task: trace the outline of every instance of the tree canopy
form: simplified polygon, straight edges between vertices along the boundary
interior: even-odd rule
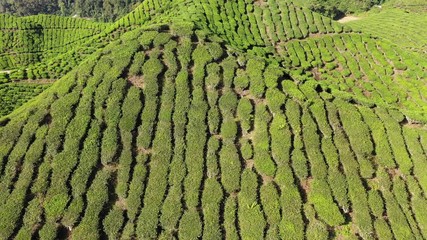
[[[124,15],[134,8],[141,0],[60,0],[56,1],[48,0],[5,0],[0,2],[0,13],[9,13],[21,16],[40,14],[56,14],[64,16],[71,16],[75,15],[86,18],[94,18],[98,20],[109,21],[113,21]]]

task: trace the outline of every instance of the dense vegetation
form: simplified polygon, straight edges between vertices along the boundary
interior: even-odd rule
[[[0,3],[0,13],[11,13],[19,16],[23,16],[41,14],[55,14],[65,16],[72,16],[76,15],[85,18],[93,18],[105,21],[113,21],[131,11],[137,4],[141,2],[140,0],[125,0],[127,1],[119,0],[60,0],[56,1],[48,0],[2,0]]]
[[[412,12],[404,11],[400,9],[387,9],[380,11],[373,11],[366,14],[362,15],[360,20],[346,23],[353,28],[375,36],[378,36],[391,42],[392,43],[401,47],[421,53],[427,54],[427,31],[423,31],[423,26],[427,26],[427,14],[423,13]],[[408,23],[412,23],[404,28],[401,27]],[[425,7],[427,11],[427,2]]]
[[[340,18],[347,14],[358,13],[366,11],[372,8],[373,6],[380,5],[387,0],[348,0],[344,1],[338,0],[295,0],[304,4],[312,10],[335,19]]]
[[[104,30],[108,25],[85,20],[61,17],[56,16],[40,15],[22,18],[18,18],[10,15],[0,15],[0,55],[0,69],[9,69],[24,66],[42,61],[44,59],[48,59],[56,55],[67,52],[76,46],[81,44],[90,38]]]
[[[39,14],[56,14],[64,16],[77,16],[85,18],[94,18],[103,21],[112,21],[116,20],[132,10],[143,1],[139,0],[129,0],[125,1],[121,0],[60,0],[56,1],[44,0],[5,0],[0,3],[0,13],[11,13],[19,16],[23,16]],[[336,0],[292,0],[297,4],[308,8],[323,15],[336,19],[341,17],[346,14],[364,12],[376,5],[380,5],[387,0],[348,0],[344,1]],[[401,0],[389,0],[395,4],[400,6],[404,5]]]
[[[146,0],[134,11],[70,51],[49,59],[70,67],[57,75],[59,79],[31,101],[0,119],[0,239],[317,239],[427,239],[427,179],[425,169],[427,164],[426,67],[425,53],[397,46],[391,41],[354,30],[290,2],[273,0],[191,1]],[[20,71],[13,69],[3,80],[3,86],[20,89],[22,82],[12,82],[11,75]],[[87,53],[70,65],[65,64],[66,56],[86,49]],[[26,87],[40,80],[27,80],[23,93],[31,92]],[[26,74],[35,64],[23,65],[22,72]]]

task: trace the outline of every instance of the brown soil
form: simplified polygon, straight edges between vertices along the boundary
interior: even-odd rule
[[[131,76],[133,77],[129,77],[128,80],[130,83],[136,87],[143,89],[144,89],[145,85],[144,81],[144,77],[142,76]]]
[[[310,192],[311,188],[311,183],[313,180],[312,176],[311,178],[310,176],[309,178],[302,180],[300,184],[301,184],[301,186],[306,193]]]
[[[315,79],[316,80],[321,80],[321,73],[320,73],[318,68],[316,67],[312,69],[311,72],[312,72]]]
[[[113,163],[108,163],[110,164],[104,164],[102,165],[103,169],[110,172],[114,172],[118,170],[118,168],[117,164]]]
[[[402,70],[394,69],[394,75],[404,75],[402,74],[406,71]]]
[[[269,4],[264,0],[255,0],[254,2],[254,6],[255,5],[262,7],[266,6]]]
[[[126,210],[127,208],[127,204],[126,199],[119,197],[115,203],[115,206],[119,207],[121,209]]]
[[[222,135],[218,134],[214,134],[211,136],[219,140],[223,139]]]
[[[369,98],[371,97],[372,93],[366,90],[364,90],[363,93],[363,95]]]
[[[231,199],[232,198],[237,198],[238,194],[238,192],[236,191],[232,192],[230,194]]]
[[[244,97],[248,95],[249,95],[249,90],[242,90],[244,91],[237,89],[235,90],[237,94],[238,94],[242,97]]]
[[[266,185],[269,183],[274,181],[274,178],[270,176],[262,175],[263,184]]]
[[[338,20],[339,23],[344,23],[352,21],[358,20],[362,19],[360,17],[352,16],[346,16]]]
[[[246,163],[246,168],[251,169],[254,167],[254,160],[246,160],[245,165]]]
[[[286,53],[285,48],[286,47],[284,47],[287,42],[288,41],[284,41],[280,40],[274,44],[275,51],[280,55],[284,55]],[[277,35],[277,32],[276,33]]]
[[[142,147],[140,147],[137,149],[138,153],[141,153],[147,155],[152,154],[152,150],[150,149],[146,149]]]
[[[426,126],[422,124],[422,123],[414,121],[411,121],[410,119],[406,119],[400,123],[401,125],[402,126],[410,128],[414,128],[418,129],[423,128]]]
[[[402,171],[401,173],[400,169],[394,168],[390,168],[392,169],[387,169],[388,174],[393,178],[397,176],[402,176]]]
[[[244,133],[242,137],[242,138],[247,139],[253,140],[254,136],[254,131],[252,131],[248,133]]]

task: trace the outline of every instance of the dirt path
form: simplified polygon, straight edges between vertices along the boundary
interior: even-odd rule
[[[357,20],[361,19],[360,17],[352,16],[346,16],[338,20],[339,23],[344,23]]]

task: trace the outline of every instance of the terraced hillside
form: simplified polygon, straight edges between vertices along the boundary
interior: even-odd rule
[[[5,98],[0,107],[0,116],[4,116],[30,99],[28,93],[33,92],[33,87],[42,88],[46,86],[45,82],[52,82],[60,78],[77,66],[87,57],[106,46],[110,42],[118,39],[121,34],[138,25],[159,23],[159,19],[168,12],[175,10],[168,1],[160,6],[150,1],[146,1],[132,12],[114,24],[101,24],[79,19],[66,18],[44,15],[18,18],[7,15],[2,15],[4,28],[1,35],[4,42],[0,42],[4,45],[3,64],[0,68],[0,86],[3,90],[5,96],[13,96],[13,100]],[[7,86],[1,86],[1,84],[15,82],[31,80],[32,85],[20,84],[19,91]],[[58,44],[66,44],[58,47]],[[163,13],[160,17],[158,12]]]
[[[417,52],[427,54],[427,34],[423,28],[427,23],[427,16],[424,11],[420,13],[404,11],[400,9],[386,9],[378,13],[374,12],[372,14],[368,14],[357,21],[349,22],[348,25],[355,29],[358,29],[366,33],[367,33],[384,38],[397,45]],[[427,3],[425,3],[426,12],[427,10]]]
[[[1,42],[0,47],[0,68],[5,69],[11,69],[39,62],[43,59],[62,53],[66,52],[75,46],[80,44],[89,38],[99,33],[108,25],[85,20],[61,17],[56,16],[40,15],[20,18],[4,14],[0,16],[0,38]]]
[[[140,8],[115,24],[119,31],[107,30],[104,37],[111,42],[101,46],[41,94],[0,120],[0,239],[312,239],[427,239],[427,174],[427,131],[425,127],[426,61],[420,54],[393,45],[388,41],[357,32],[291,3],[264,1],[231,1],[144,1]],[[231,22],[230,8],[234,13],[235,25],[226,26]]]

